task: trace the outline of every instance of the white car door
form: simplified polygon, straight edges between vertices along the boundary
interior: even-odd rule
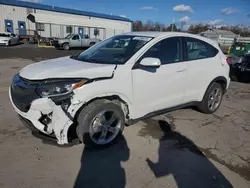
[[[220,75],[221,67],[220,58],[221,58],[218,54],[218,50],[211,45],[201,40],[189,37],[185,37],[184,43],[184,47],[186,50],[184,60],[187,65],[187,73],[186,86],[184,94],[184,102],[188,103],[189,102],[201,101],[206,90],[211,81],[219,75]]]
[[[133,103],[135,111],[134,110],[135,116],[140,117],[147,115],[149,113],[168,108],[176,106],[182,104],[185,85],[186,73],[186,64],[181,63],[182,59],[181,44],[182,46],[181,37],[172,37],[163,40],[157,43],[148,50],[139,60],[135,65],[132,71],[133,85]],[[139,65],[140,61],[146,57],[151,57],[160,59],[162,65],[158,68],[143,67]]]
[[[81,47],[81,40],[80,35],[77,34],[73,36],[70,40],[70,47]]]

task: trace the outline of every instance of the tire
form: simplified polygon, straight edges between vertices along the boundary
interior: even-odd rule
[[[221,103],[223,96],[224,92],[222,87],[221,84],[214,82],[208,88],[205,94],[201,103],[197,106],[199,111],[200,111],[206,114],[211,114],[217,111]],[[219,92],[218,97],[210,97],[215,93],[217,93],[214,91],[218,91]],[[213,104],[212,100],[213,100],[212,98],[214,98],[214,102],[214,106],[212,109],[212,104]]]
[[[11,46],[11,41],[8,41],[8,42],[7,46]]]
[[[78,137],[81,142],[85,144],[86,147],[91,148],[101,148],[109,146],[118,140],[118,139],[121,135],[125,125],[125,118],[124,113],[121,108],[121,107],[118,102],[114,101],[106,100],[97,100],[93,102],[84,107],[80,112],[77,118],[78,125],[76,128],[76,132]],[[114,112],[114,116],[118,118],[120,120],[114,121],[113,125],[117,124],[117,129],[116,126],[112,127],[112,129],[116,132],[113,136],[111,131],[106,130],[106,134],[107,138],[105,144],[104,141],[106,139],[101,139],[102,135],[105,131],[105,127],[107,127],[103,125],[106,123],[101,123],[101,119],[99,114],[101,114],[105,112],[110,113],[108,112]],[[107,119],[106,117],[104,122],[108,122],[108,117]],[[96,121],[97,123],[98,121],[97,126],[96,125]],[[95,133],[93,135],[93,132],[97,132]],[[108,127],[111,128],[111,125]]]
[[[70,48],[69,43],[64,43],[63,46],[64,51],[65,50],[69,50]]]

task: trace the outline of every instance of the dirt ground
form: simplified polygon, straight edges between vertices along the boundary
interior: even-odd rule
[[[215,114],[211,115],[202,114],[192,109],[179,110],[140,122],[132,126],[125,128],[124,137],[117,144],[103,150],[86,150],[82,144],[67,148],[61,148],[47,144],[32,136],[30,132],[19,120],[10,103],[8,95],[8,87],[11,82],[12,76],[25,66],[35,61],[78,53],[79,49],[66,52],[53,49],[39,49],[35,47],[23,46],[17,46],[10,48],[0,48],[0,179],[0,188],[67,188],[71,187],[78,188],[187,188],[227,188],[231,187],[240,188],[250,188],[250,84],[232,82],[220,108]]]

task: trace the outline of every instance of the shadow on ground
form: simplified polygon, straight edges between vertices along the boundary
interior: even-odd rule
[[[233,187],[227,179],[223,175],[207,158],[198,148],[193,142],[173,129],[175,128],[165,121],[156,121],[151,119],[144,121],[147,125],[142,130],[139,134],[144,136],[153,134],[153,137],[160,137],[160,143],[158,151],[158,161],[155,163],[148,159],[147,158],[147,162],[150,168],[154,174],[156,178],[172,175],[174,178],[178,188],[231,188]],[[157,129],[152,132],[150,129]]]
[[[112,146],[101,150],[92,150],[85,148],[82,155],[81,162],[81,167],[78,174],[74,187],[75,188],[125,188],[126,182],[125,170],[122,168],[121,163],[123,161],[127,161],[129,158],[130,152],[125,139],[122,135],[118,142]]]

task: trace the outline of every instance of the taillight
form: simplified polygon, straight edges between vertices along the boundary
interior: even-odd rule
[[[227,58],[226,60],[228,64],[231,64],[232,62],[231,58]]]

